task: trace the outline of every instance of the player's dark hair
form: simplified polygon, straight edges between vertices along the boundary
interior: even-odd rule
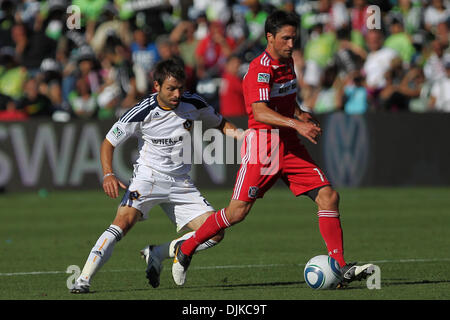
[[[281,28],[287,25],[295,27],[297,30],[299,23],[299,17],[294,13],[280,10],[276,10],[269,15],[266,20],[265,25],[265,34],[267,39],[267,33],[270,33],[274,36],[279,32]]]
[[[168,59],[159,62],[156,64],[153,75],[153,79],[158,82],[159,85],[162,85],[165,80],[170,76],[180,81],[185,81],[186,77],[183,64],[174,59]]]

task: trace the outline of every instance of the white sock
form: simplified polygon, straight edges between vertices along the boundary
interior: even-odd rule
[[[111,255],[115,245],[123,236],[123,232],[120,227],[114,225],[110,225],[105,231],[98,239],[96,243],[92,249],[88,257],[80,276],[77,280],[78,282],[82,282],[89,285],[91,279],[100,268],[107,262]]]

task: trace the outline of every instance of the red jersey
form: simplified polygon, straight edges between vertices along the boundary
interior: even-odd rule
[[[253,114],[252,107],[252,103],[259,102],[266,102],[270,108],[284,116],[292,118],[297,107],[296,99],[297,91],[297,82],[294,69],[293,59],[291,58],[285,62],[281,62],[272,58],[265,50],[261,55],[256,58],[250,63],[248,71],[243,81],[243,88],[246,110],[249,116],[248,123],[248,128],[261,129],[274,129],[273,126],[256,121]],[[279,128],[281,137],[292,136],[298,136],[293,128]]]

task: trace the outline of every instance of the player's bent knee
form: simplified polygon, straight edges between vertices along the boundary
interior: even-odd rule
[[[320,190],[316,199],[316,202],[320,208],[336,210],[338,209],[340,197],[338,192],[330,187],[325,187]]]
[[[249,212],[249,210],[245,207],[234,208],[232,215],[229,219],[230,224],[232,225],[240,222],[244,220],[248,214]]]
[[[253,202],[247,202],[239,200],[231,200],[230,204],[226,209],[226,214],[228,221],[231,225],[238,223],[244,220],[247,215],[250,211],[251,208],[253,204]]]

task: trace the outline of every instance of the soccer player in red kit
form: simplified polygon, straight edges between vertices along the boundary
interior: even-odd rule
[[[302,111],[296,101],[296,80],[292,57],[292,53],[297,35],[298,19],[295,15],[282,11],[275,11],[266,19],[265,32],[268,44],[265,51],[251,62],[247,73],[243,81],[243,89],[247,113],[249,117],[248,124],[249,128],[241,150],[242,160],[229,206],[210,216],[191,238],[175,244],[175,257],[172,269],[172,274],[176,284],[183,285],[186,277],[186,272],[196,247],[222,230],[243,220],[246,216],[257,198],[262,198],[265,192],[281,177],[295,196],[306,195],[318,204],[319,229],[326,245],[329,255],[339,263],[343,276],[343,284],[366,277],[374,271],[374,266],[370,264],[359,266],[354,263],[346,264],[343,254],[343,237],[339,212],[339,194],[332,187],[322,171],[312,159],[298,137],[297,133],[316,145],[322,131],[318,122],[308,113]]]

